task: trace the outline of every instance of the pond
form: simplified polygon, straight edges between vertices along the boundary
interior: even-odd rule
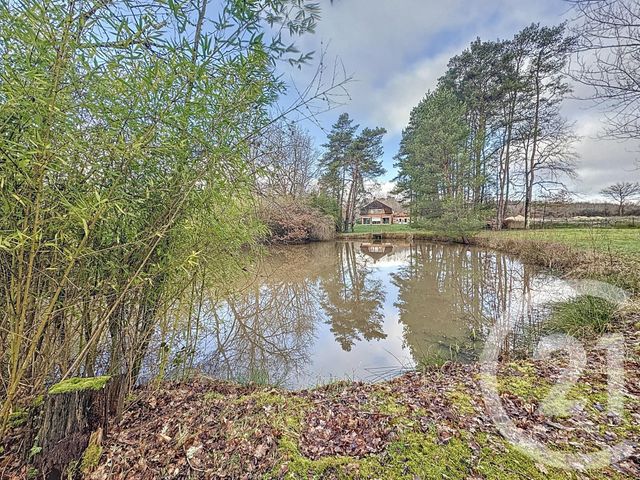
[[[273,249],[254,269],[247,279],[223,300],[205,299],[199,309],[197,321],[187,337],[192,339],[190,366],[211,376],[226,380],[262,382],[289,388],[305,388],[340,379],[375,381],[391,377],[422,364],[450,361],[469,362],[477,359],[485,338],[496,319],[507,316],[513,327],[509,348],[526,346],[547,314],[550,302],[572,294],[568,283],[504,254],[465,246],[427,243],[371,243],[339,241]]]

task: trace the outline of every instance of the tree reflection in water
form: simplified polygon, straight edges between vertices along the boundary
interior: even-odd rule
[[[193,353],[195,369],[217,378],[245,382],[267,383],[271,385],[287,386],[291,378],[300,375],[300,368],[308,363],[317,325],[320,319],[317,307],[320,300],[318,281],[322,268],[316,268],[308,247],[292,248],[274,250],[268,258],[257,266],[247,282],[233,286],[223,300],[216,301],[212,297],[204,300],[204,307],[200,315],[203,319]]]
[[[324,294],[321,303],[323,309],[336,340],[345,351],[350,351],[355,343],[363,339],[367,341],[383,339],[387,337],[383,330],[384,315],[382,309],[385,299],[385,290],[382,281],[372,276],[372,269],[368,266],[369,260],[357,248],[355,243],[335,243],[337,263],[333,272],[321,280],[322,290]]]
[[[229,294],[202,291],[202,301],[191,313],[197,320],[185,323],[191,327],[178,333],[173,344],[174,374],[196,370],[224,379],[261,382],[292,387],[304,387],[338,377],[369,379],[372,369],[395,369],[426,361],[473,360],[495,320],[507,312],[517,334],[509,338],[509,349],[525,344],[544,311],[544,305],[557,297],[558,291],[567,288],[565,283],[501,254],[467,247],[424,243],[402,244],[368,244],[356,242],[330,242],[276,249],[255,267],[247,279],[229,288]]]
[[[483,342],[495,320],[507,316],[514,324],[514,335],[508,337],[511,349],[519,346],[532,331],[531,327],[539,325],[537,316],[540,310],[531,296],[532,283],[541,281],[548,277],[543,275],[533,276],[533,268],[502,254],[463,246],[421,243],[409,246],[408,262],[391,275],[399,291],[396,306],[400,313],[400,319],[405,329],[404,337],[415,361],[432,362],[450,360],[467,361],[476,359]]]

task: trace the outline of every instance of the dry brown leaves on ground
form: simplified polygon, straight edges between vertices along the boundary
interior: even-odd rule
[[[237,387],[218,382],[197,381],[187,384],[168,385],[158,392],[149,391],[144,393],[135,407],[126,413],[122,421],[114,430],[105,451],[105,459],[91,477],[95,479],[200,478],[256,478],[273,468],[277,443],[280,433],[271,421],[277,407],[258,404],[254,401],[237,401],[254,389]]]
[[[333,395],[329,392],[336,387],[314,391],[309,395],[315,407],[306,416],[303,430],[300,437],[300,448],[302,453],[312,459],[335,455],[355,457],[360,457],[370,454],[381,452],[393,436],[393,430],[390,424],[390,416],[371,410],[367,407],[369,392],[367,386],[360,384],[353,384],[344,388],[339,394]]]

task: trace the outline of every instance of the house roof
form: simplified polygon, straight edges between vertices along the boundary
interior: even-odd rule
[[[384,209],[386,214],[392,214],[393,212],[392,207],[381,201],[376,199],[363,206],[360,210],[361,214],[366,214],[369,210],[374,209]]]
[[[387,206],[393,210],[394,214],[401,214],[406,213],[406,209],[402,205],[397,199],[390,197],[383,199],[376,199],[364,207],[366,209],[368,205],[377,201]]]

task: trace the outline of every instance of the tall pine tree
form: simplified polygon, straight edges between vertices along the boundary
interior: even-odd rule
[[[382,128],[365,128],[357,135],[359,126],[354,124],[348,114],[344,113],[333,126],[328,136],[328,140],[324,147],[326,151],[321,160],[322,175],[320,181],[321,188],[328,194],[335,198],[340,210],[340,227],[342,231],[353,230],[357,209],[363,197],[366,193],[366,185],[368,181],[372,181],[385,173],[381,160],[383,153],[382,140],[386,130]]]

